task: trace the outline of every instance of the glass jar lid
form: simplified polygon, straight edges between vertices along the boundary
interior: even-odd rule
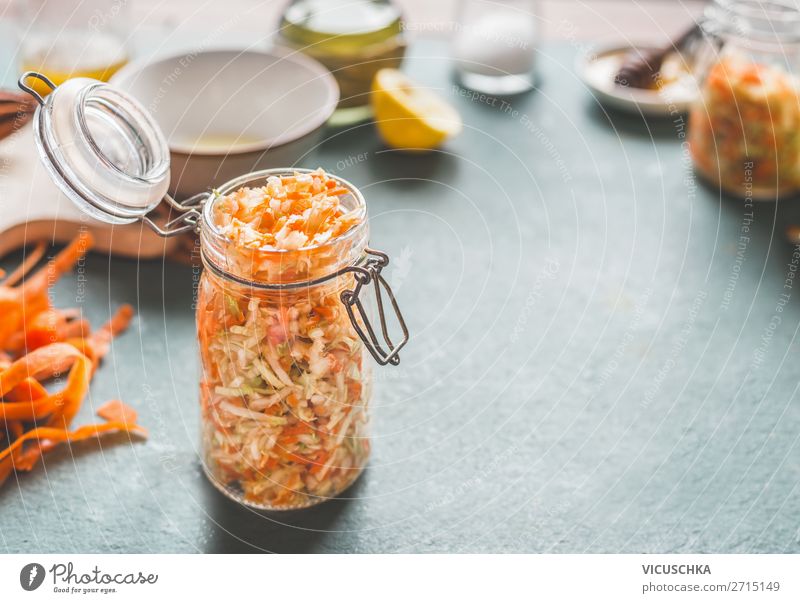
[[[34,96],[39,104],[34,117],[34,137],[42,162],[58,186],[78,207],[96,219],[113,224],[126,224],[142,219],[164,199],[169,185],[169,149],[164,135],[147,110],[128,94],[108,84],[87,78],[73,78],[56,87],[43,75],[27,71],[19,80],[20,87]],[[44,99],[25,83],[31,76],[44,81],[53,91]]]

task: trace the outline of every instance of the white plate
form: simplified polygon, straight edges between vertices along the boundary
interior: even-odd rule
[[[577,61],[576,69],[583,82],[587,85],[598,100],[606,106],[632,113],[658,117],[675,117],[687,112],[697,96],[697,87],[693,77],[686,70],[678,69],[675,79],[658,90],[648,90],[618,86],[613,82],[626,54],[633,49],[647,49],[647,46],[616,46],[602,49],[595,52],[580,56]],[[680,61],[679,57],[672,57],[671,61]]]

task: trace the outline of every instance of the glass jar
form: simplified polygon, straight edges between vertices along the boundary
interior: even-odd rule
[[[124,0],[113,2],[105,0],[82,0],[76,3],[62,0],[23,0],[22,22],[26,30],[20,48],[22,71],[34,71],[44,74],[57,86],[72,77],[86,77],[106,81],[129,60],[129,54],[127,46],[130,33],[128,3]],[[42,82],[32,82],[33,87],[43,96],[49,91]]]
[[[533,89],[535,82],[535,57],[538,32],[536,0],[502,0],[491,2],[484,0],[460,0],[459,14],[452,46],[452,52],[456,78],[463,87],[490,95],[510,95],[517,94]]]
[[[212,483],[229,496],[263,509],[302,508],[336,495],[353,483],[365,466],[371,449],[367,433],[369,400],[371,389],[370,366],[357,328],[364,322],[350,313],[346,293],[355,290],[361,270],[382,261],[380,255],[369,256],[366,205],[360,192],[348,183],[337,181],[349,191],[344,201],[346,212],[359,215],[358,226],[325,245],[293,251],[255,251],[235,248],[215,226],[215,201],[205,203],[201,245],[204,268],[197,299],[197,321],[203,372],[201,387],[202,448],[204,467]],[[290,175],[296,171],[268,170],[237,178],[220,189],[217,200],[243,187],[258,188],[266,186],[270,177]]]
[[[398,68],[407,49],[401,12],[391,0],[293,0],[286,9],[281,20],[278,39],[281,43],[313,57],[329,69],[339,84],[341,94],[337,110],[331,120],[332,125],[341,126],[362,121],[371,117],[370,90],[375,73],[382,68]]]
[[[40,158],[58,186],[85,212],[108,223],[122,224],[140,221],[164,237],[192,231],[199,234],[203,269],[196,306],[202,373],[200,388],[202,464],[212,484],[237,501],[262,509],[294,509],[310,506],[339,494],[357,479],[368,459],[370,447],[367,430],[371,375],[366,352],[381,365],[399,364],[399,352],[408,340],[408,332],[391,289],[380,273],[390,258],[368,247],[367,203],[358,189],[343,179],[329,176],[350,225],[344,232],[316,245],[289,250],[252,248],[235,243],[220,230],[217,210],[229,195],[243,188],[259,189],[289,176],[313,181],[317,172],[287,168],[254,172],[234,179],[213,192],[200,194],[180,203],[165,194],[169,183],[169,155],[165,138],[149,114],[133,98],[109,85],[85,78],[73,79],[57,87],[41,74],[26,74],[19,84],[40,102],[33,121]],[[160,226],[148,215],[163,199],[178,216]],[[35,77],[53,91],[45,100],[26,82]],[[402,337],[396,345],[391,341],[388,308]]]
[[[800,192],[800,35],[800,11],[796,5],[774,0],[715,0],[707,10],[703,26],[708,41],[695,61],[701,95],[689,113],[689,141],[691,154],[696,171],[706,180],[730,195],[745,199],[776,200]]]

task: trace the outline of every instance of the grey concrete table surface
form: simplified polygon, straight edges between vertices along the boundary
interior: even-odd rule
[[[136,406],[151,439],[132,443],[123,437],[59,448],[36,471],[10,479],[0,491],[0,551],[26,552],[799,552],[800,460],[797,359],[800,309],[790,247],[780,237],[785,224],[800,217],[796,202],[750,206],[715,194],[695,181],[685,153],[682,124],[606,114],[580,84],[572,68],[574,51],[567,45],[546,46],[541,52],[539,90],[504,103],[469,99],[450,83],[445,45],[417,45],[406,71],[456,104],[465,119],[464,133],[432,156],[406,156],[385,150],[368,124],[333,133],[303,164],[324,166],[362,187],[369,204],[373,245],[392,254],[389,275],[414,335],[398,368],[377,371],[373,408],[374,453],[368,470],[343,498],[306,511],[288,514],[258,513],[228,501],[206,482],[198,462],[197,355],[192,304],[198,270],[180,265],[89,257],[82,281],[67,277],[56,287],[56,303],[71,306],[82,292],[86,314],[98,323],[119,303],[134,302],[139,316],[97,375],[78,422],[91,420],[92,406],[116,396]]]

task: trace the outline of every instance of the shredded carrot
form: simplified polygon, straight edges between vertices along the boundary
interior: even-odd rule
[[[14,289],[0,285],[0,314],[3,318],[0,322],[0,348],[5,349],[8,340],[21,330],[23,314],[23,308],[20,298],[19,293]]]
[[[332,451],[321,451],[315,459],[314,464],[310,469],[310,473],[315,476],[319,475],[326,466],[329,460],[332,455]]]
[[[7,435],[12,441],[21,436],[24,431],[23,424],[19,421],[7,421],[4,426],[3,435]]]
[[[37,427],[25,433],[18,438],[7,448],[0,452],[0,462],[22,446],[24,442],[31,440],[45,440],[53,442],[74,442],[96,437],[104,433],[113,432],[125,432],[147,438],[147,430],[137,425],[129,425],[118,422],[107,422],[102,424],[85,425],[73,431],[48,427]]]
[[[93,364],[87,357],[81,354],[77,358],[69,374],[66,387],[54,397],[57,409],[48,422],[48,426],[68,427],[80,408],[83,399],[88,392],[90,380],[93,373]]]
[[[65,325],[63,332],[62,331],[61,335],[65,341],[72,338],[82,338],[88,336],[91,331],[91,326],[88,320],[81,319],[79,320],[73,320]]]
[[[107,354],[112,339],[127,329],[134,315],[134,311],[132,306],[125,304],[119,308],[115,315],[105,324],[99,329],[89,336],[89,340],[98,359],[103,357]]]
[[[123,423],[129,425],[133,425],[137,424],[138,414],[136,410],[127,405],[123,402],[119,400],[112,400],[107,402],[97,409],[96,414],[105,420],[111,422]]]
[[[50,309],[36,315],[25,327],[25,345],[27,350],[33,350],[39,347],[62,340],[62,334],[66,327],[66,320],[58,310]]]
[[[21,402],[0,403],[0,419],[7,420],[20,420],[31,421],[44,418],[50,415],[56,411],[56,406],[54,398],[50,396],[46,396],[38,399]]]
[[[66,341],[91,360],[95,371],[102,358],[109,352],[111,340],[127,329],[133,317],[134,313],[132,306],[126,304],[121,306],[112,318],[98,330],[83,337],[72,337]]]
[[[350,193],[339,181],[319,169],[311,173],[269,178],[266,185],[260,189],[242,188],[220,199],[214,207],[214,219],[227,238],[250,250],[280,249],[289,250],[324,244],[336,233],[343,233],[359,221],[349,216],[340,198]]]
[[[8,349],[7,340],[23,329],[23,325],[50,306],[47,290],[90,249],[93,243],[93,236],[87,231],[83,231],[68,245],[42,268],[17,287],[11,287],[4,284],[0,286],[0,318],[0,349]]]
[[[313,311],[324,319],[329,320],[335,317],[334,312],[332,308],[327,306],[320,305],[313,308]]]
[[[48,395],[47,390],[36,379],[28,377],[24,380],[13,389],[9,393],[6,397],[8,401],[15,402],[15,401],[32,400],[44,397]]]
[[[10,274],[5,279],[1,284],[5,286],[13,286],[23,278],[42,258],[46,250],[46,243],[42,241],[36,244],[36,246],[25,258],[21,264]]]
[[[38,244],[19,267],[12,272],[0,286],[0,424],[3,428],[0,439],[7,447],[0,449],[0,484],[14,471],[27,471],[33,468],[41,456],[63,442],[71,442],[99,436],[104,433],[118,431],[146,437],[146,431],[138,425],[135,411],[118,400],[106,403],[97,412],[108,422],[98,425],[86,425],[70,431],[70,426],[88,392],[91,378],[103,356],[108,352],[112,339],[127,328],[133,316],[133,309],[127,305],[122,306],[109,321],[95,332],[77,309],[60,310],[51,307],[47,289],[84,256],[94,242],[90,233],[82,231],[73,241],[34,274],[27,275],[45,254],[45,244]],[[51,393],[44,387],[43,381],[67,372],[63,390]]]
[[[93,246],[94,238],[88,230],[82,230],[78,236],[41,269],[21,285],[22,290],[29,295],[44,291],[75,265]]]
[[[24,380],[30,377],[41,379],[49,378],[62,372],[73,363],[76,358],[83,355],[75,347],[65,343],[54,343],[35,350],[13,362],[11,366],[0,372],[0,397],[4,397],[15,387]]]
[[[91,329],[89,322],[85,319],[71,320],[69,315],[62,311],[50,308],[34,315],[30,321],[24,325],[22,330],[8,337],[5,346],[7,350],[17,353],[25,350],[30,351],[50,343],[60,342],[87,337],[90,333]]]
[[[0,403],[0,417],[6,420],[16,419],[27,420],[41,419],[47,416],[52,416],[48,424],[55,425],[63,424],[68,425],[77,412],[84,397],[88,390],[91,371],[91,361],[81,354],[77,353],[65,387],[61,392],[22,402],[10,402]]]
[[[307,423],[301,422],[293,426],[285,427],[282,431],[282,435],[289,436],[293,436],[313,433],[314,430],[312,426]]]

